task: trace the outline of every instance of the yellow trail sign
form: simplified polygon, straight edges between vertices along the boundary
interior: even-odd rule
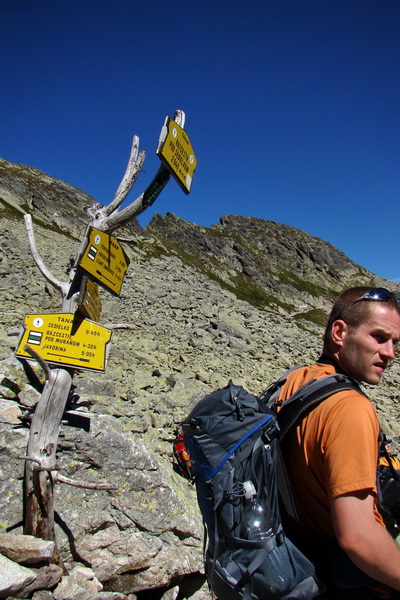
[[[98,285],[90,280],[86,275],[82,279],[80,292],[77,300],[78,308],[84,316],[94,321],[99,321],[101,314],[101,305]]]
[[[120,293],[124,277],[129,264],[129,259],[118,241],[113,237],[106,233],[91,227],[89,230],[88,242],[78,266],[85,270],[91,277],[101,285],[113,293],[118,296]]]
[[[156,153],[171,173],[177,182],[186,194],[190,193],[193,175],[197,165],[197,159],[186,131],[177,124],[174,120],[167,116],[163,127],[161,131],[160,137]]]
[[[46,362],[60,366],[99,371],[104,372],[108,356],[112,331],[89,320],[67,313],[56,313],[52,314],[26,314],[23,325],[24,330],[19,340],[15,355],[20,358],[33,359],[24,347],[27,345],[32,347]]]

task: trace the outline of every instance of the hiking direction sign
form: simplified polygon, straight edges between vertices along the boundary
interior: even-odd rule
[[[190,193],[193,175],[197,165],[197,160],[189,138],[185,130],[177,124],[177,123],[167,115],[163,128],[162,128],[156,153],[186,194]]]
[[[109,351],[112,331],[90,320],[68,313],[55,313],[53,314],[26,314],[23,325],[23,332],[19,340],[15,354],[18,358],[33,359],[32,355],[28,353],[24,346],[29,345],[48,363],[60,366],[104,372]]]
[[[101,305],[98,285],[90,280],[87,276],[82,276],[81,286],[77,302],[78,308],[83,315],[94,321],[99,321],[101,314]]]
[[[90,226],[89,231],[87,244],[78,266],[88,273],[93,279],[113,294],[119,297],[124,277],[130,261],[117,239],[104,232]]]

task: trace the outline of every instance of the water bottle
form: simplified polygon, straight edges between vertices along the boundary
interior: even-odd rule
[[[243,484],[244,493],[246,500],[246,504],[242,515],[241,536],[243,539],[256,540],[263,540],[273,535],[273,518],[270,510],[267,506],[260,503],[257,499],[256,491],[254,485],[251,481],[245,481]]]

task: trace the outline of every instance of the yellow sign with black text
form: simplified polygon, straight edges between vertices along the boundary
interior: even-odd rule
[[[156,153],[161,159],[177,182],[186,194],[190,193],[193,177],[197,164],[197,160],[189,138],[185,130],[178,125],[174,120],[167,116],[163,127],[161,131],[160,137]]]
[[[99,321],[101,314],[101,305],[98,285],[92,281],[86,276],[82,277],[81,287],[77,302],[79,311],[86,317],[94,321]]]
[[[86,369],[104,372],[108,356],[112,331],[92,321],[67,313],[56,313],[52,314],[26,314],[23,325],[24,330],[19,340],[15,354],[18,358],[33,359],[25,347],[30,346],[42,359],[51,364],[79,369]]]
[[[120,293],[124,277],[130,261],[120,244],[115,238],[106,233],[91,227],[89,230],[88,242],[78,266],[85,270],[95,281],[113,293],[118,296]]]

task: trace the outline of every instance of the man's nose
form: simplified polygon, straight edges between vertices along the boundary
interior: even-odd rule
[[[394,340],[389,340],[382,346],[381,350],[381,354],[382,354],[386,357],[391,360],[395,358],[395,345],[393,341]]]

